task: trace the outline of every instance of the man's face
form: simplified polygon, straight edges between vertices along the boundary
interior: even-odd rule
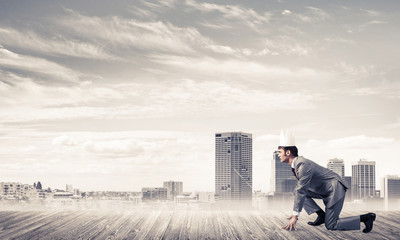
[[[280,161],[283,163],[287,163],[289,161],[289,157],[286,155],[284,150],[282,149],[278,149],[279,154],[278,154],[280,158]]]

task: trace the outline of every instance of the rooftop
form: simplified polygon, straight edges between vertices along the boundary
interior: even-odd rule
[[[400,234],[400,212],[377,212],[377,217],[372,232],[366,234],[361,231],[327,231],[324,226],[313,227],[308,225],[307,221],[314,220],[315,216],[302,213],[297,225],[298,231],[289,231],[281,229],[287,222],[286,217],[289,212],[275,211],[243,211],[159,210],[109,211],[0,211],[0,239],[299,239],[396,239]],[[360,212],[343,212],[342,217],[363,214]]]

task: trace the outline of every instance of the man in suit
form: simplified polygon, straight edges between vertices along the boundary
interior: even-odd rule
[[[296,230],[296,224],[299,215],[303,207],[308,214],[317,213],[318,217],[314,222],[308,222],[309,225],[316,226],[320,225],[324,223],[328,230],[360,230],[360,222],[363,222],[366,226],[363,232],[366,233],[372,231],[373,223],[376,217],[375,213],[370,213],[359,216],[355,216],[343,218],[338,218],[342,209],[346,193],[347,187],[339,175],[328,169],[323,167],[312,161],[298,155],[298,150],[294,143],[294,135],[287,131],[286,137],[282,131],[281,136],[281,146],[278,147],[279,155],[281,162],[290,165],[293,173],[298,180],[297,186],[294,191],[295,199],[294,197],[293,215],[289,219],[289,223],[283,228],[287,230]],[[322,199],[325,206],[325,212],[316,204],[313,198]]]

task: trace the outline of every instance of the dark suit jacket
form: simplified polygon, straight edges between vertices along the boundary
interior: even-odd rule
[[[298,178],[298,182],[294,192],[295,197],[293,211],[300,212],[302,210],[305,198],[308,196],[314,198],[318,198],[323,199],[324,204],[328,208],[332,206],[339,200],[345,196],[346,190],[348,188],[345,184],[343,180],[339,175],[332,171],[324,167],[323,167],[312,161],[300,156],[300,157],[294,159],[294,166],[296,174]]]

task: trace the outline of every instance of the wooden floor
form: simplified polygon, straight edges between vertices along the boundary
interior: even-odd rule
[[[372,232],[365,234],[360,231],[327,231],[324,226],[314,227],[307,225],[307,221],[313,220],[314,216],[302,213],[298,223],[298,230],[289,232],[280,228],[288,222],[285,218],[288,212],[276,211],[214,211],[190,210],[158,211],[154,210],[144,211],[139,210],[119,212],[91,211],[0,211],[0,239],[140,239],[400,239],[400,212],[377,212],[377,217]],[[340,216],[344,217],[361,214],[360,212],[345,212]]]

